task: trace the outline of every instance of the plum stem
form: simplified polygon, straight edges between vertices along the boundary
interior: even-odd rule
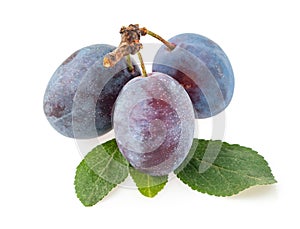
[[[145,77],[147,77],[147,74],[144,62],[142,56],[140,52],[137,53],[141,66],[142,70],[142,75]]]
[[[155,33],[149,30],[144,27],[140,29],[142,37],[143,36],[147,34],[157,39],[163,43],[165,45],[172,51],[176,46],[176,45],[162,38],[162,37]]]
[[[134,69],[131,59],[130,55],[127,55],[126,58],[127,63],[128,67],[128,69],[131,73]]]

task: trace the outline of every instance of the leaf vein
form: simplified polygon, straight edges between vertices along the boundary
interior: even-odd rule
[[[240,173],[237,171],[226,168],[212,163],[202,160],[195,158],[193,158],[199,161],[201,161],[210,165],[211,166],[216,168],[219,169],[230,172],[235,174],[240,175],[244,177],[248,177],[246,178],[257,180],[262,181],[264,177],[260,178],[262,177],[257,177],[249,175],[244,173]]]

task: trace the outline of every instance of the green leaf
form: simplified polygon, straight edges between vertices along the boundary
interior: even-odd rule
[[[76,172],[75,181],[74,183],[77,196],[84,206],[91,206],[95,204],[101,200],[115,187],[120,183],[125,180],[128,175],[128,164],[127,160],[123,157],[118,148],[115,139],[114,139],[96,147],[90,152],[86,155],[77,168]]]
[[[130,166],[129,169],[130,174],[138,188],[139,192],[143,195],[151,198],[157,195],[157,193],[163,189],[168,180],[168,176],[167,175],[163,176],[151,176],[147,174],[141,172]]]
[[[84,206],[92,206],[94,205],[105,197],[116,185],[109,182],[108,182],[100,177],[89,168],[84,160],[78,165],[75,178],[75,188],[77,196]]]
[[[203,193],[219,196],[228,196],[233,195],[251,186],[258,185],[263,185],[277,183],[267,163],[262,156],[252,149],[235,144],[233,145],[220,141],[194,139],[192,149],[189,154],[189,161],[185,161],[185,166],[175,171],[178,178],[193,189]]]

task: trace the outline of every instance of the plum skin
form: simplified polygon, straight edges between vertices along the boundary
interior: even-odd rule
[[[134,61],[134,71],[129,71],[125,59],[121,60],[117,65],[111,68],[105,68],[102,62],[105,55],[115,49],[115,47],[107,44],[97,44],[85,47],[75,52],[62,63],[53,74],[47,86],[44,96],[43,104],[44,112],[49,122],[58,132],[67,137],[81,139],[86,139],[98,137],[106,133],[112,129],[112,111],[114,103],[123,86],[131,79],[140,75],[140,70]]]
[[[223,111],[229,104],[232,98],[234,89],[234,74],[229,60],[224,52],[216,43],[205,37],[197,34],[189,33],[184,33],[173,37],[168,41],[176,45],[175,49],[171,51],[164,46],[161,47],[154,58],[152,69],[155,72],[161,72],[171,76],[179,82],[187,91],[194,105],[196,118],[206,118],[211,117]]]
[[[182,86],[171,77],[161,73],[151,73],[146,77],[137,77],[128,82],[123,88],[118,97],[115,104],[113,118],[115,137],[120,151],[133,167],[142,172],[154,176],[159,176],[166,175],[174,171],[180,165],[187,155],[192,144],[195,125],[194,110],[190,98]]]

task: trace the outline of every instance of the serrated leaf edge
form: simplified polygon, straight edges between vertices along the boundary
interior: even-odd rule
[[[82,166],[83,162],[84,164],[85,162],[83,159],[78,166],[77,165],[75,177],[74,181],[75,191],[77,197],[80,201],[85,207],[89,207],[93,206],[105,198],[117,185],[115,183],[115,186],[110,189],[108,193],[96,202],[92,204],[86,204],[86,201],[83,200],[79,194],[77,190],[77,182],[76,182],[78,179],[78,172],[77,172],[79,167]],[[96,183],[99,179],[103,179],[100,177],[91,169],[86,165],[89,169],[90,170],[97,176],[98,176],[97,180],[95,181]],[[91,196],[88,198],[89,199]],[[113,183],[112,185],[114,185]]]
[[[87,165],[85,158],[88,156],[89,153],[94,152],[94,151],[97,147],[101,147],[102,149],[107,150],[108,146],[107,148],[104,144],[113,141],[115,141],[115,139],[111,139],[95,147],[86,155],[85,156],[76,168],[76,171],[74,180],[75,192],[77,197],[84,206],[88,207],[93,206],[98,203],[111,193],[112,190],[116,189],[118,185],[125,181],[129,174],[129,168],[127,167],[127,172],[128,170],[127,176],[120,180],[121,181],[117,184],[116,184],[109,182],[101,177],[101,173],[102,175],[106,167],[108,167],[110,163],[114,158],[115,154],[119,151],[118,146],[117,147],[110,156],[109,162],[107,163],[105,168],[103,168],[100,175],[99,175],[92,170],[94,169]],[[97,176],[97,181],[96,179],[95,183],[99,181],[101,179],[105,182],[106,182],[112,185],[112,188],[110,189],[109,190],[105,196],[104,196],[95,203],[93,204],[86,204],[80,196],[77,190],[77,186],[76,182],[78,179],[78,169],[84,162],[86,167],[87,166],[90,171],[96,176]],[[126,164],[124,165],[127,166],[129,166],[129,164],[127,160],[125,159]],[[96,163],[93,167],[94,167],[98,164]],[[95,188],[94,186],[93,189]],[[92,192],[91,195],[92,197]]]
[[[230,144],[226,142],[219,140],[209,140],[201,139],[197,139],[195,140],[199,140],[207,142],[212,141],[219,142],[221,141],[222,143],[222,144],[226,144],[230,146],[236,146],[241,147],[245,149],[250,150],[254,153],[261,157],[263,159],[264,163],[268,168],[270,170],[270,174],[271,176],[269,180],[264,183],[260,184],[250,185],[246,186],[242,189],[241,190],[233,191],[232,193],[225,195],[220,194],[222,195],[215,194],[211,192],[198,189],[195,187],[193,187],[189,184],[183,180],[181,178],[179,174],[183,172],[184,172],[184,168],[181,169],[179,173],[176,173],[177,178],[193,190],[206,194],[219,197],[226,197],[235,195],[241,192],[250,188],[251,187],[266,185],[274,184],[278,182],[277,181],[274,176],[270,167],[268,163],[263,156],[256,151],[249,147],[242,146],[238,144]],[[205,161],[203,161],[210,164],[218,168],[226,169],[227,168],[220,167],[209,162]],[[253,178],[257,179],[258,178],[249,176],[252,180]],[[229,170],[229,171],[234,172],[236,171]],[[188,163],[184,166],[186,166],[190,163]],[[192,158],[190,159],[194,159],[196,158]]]
[[[204,194],[206,194],[218,197],[227,197],[235,195],[252,187],[259,186],[261,186],[273,184],[278,182],[274,179],[273,183],[272,181],[271,181],[267,183],[263,184],[259,184],[246,186],[246,187],[241,190],[236,191],[226,195],[222,195],[222,194],[220,195],[212,193],[212,192],[200,190],[195,187],[193,187],[189,184],[183,180],[179,177],[177,176],[179,180],[192,189],[192,190],[203,193]]]
[[[163,182],[160,184],[152,186],[150,186],[150,182],[149,184],[150,178],[149,180],[150,176],[147,174],[143,173],[143,174],[147,176],[147,180],[148,186],[146,187],[139,188],[132,174],[131,169],[132,169],[136,170],[135,169],[132,165],[129,165],[129,173],[137,188],[140,193],[141,194],[146,197],[151,198],[155,197],[157,194],[163,190],[168,181],[168,176],[167,179],[165,182]],[[149,187],[158,187],[156,186],[161,186],[160,190],[153,195],[154,194],[150,192],[150,188]],[[148,194],[147,196],[143,191],[143,190],[147,190]],[[139,172],[141,173],[143,172]],[[152,195],[149,195],[150,194]]]
[[[154,194],[150,192],[150,189],[148,187],[142,188],[138,188],[139,192],[144,196],[149,198],[153,198],[154,197],[163,190],[165,186],[167,183],[167,181],[159,185],[151,186],[152,187],[161,186],[160,190],[153,195]],[[147,189],[148,190],[148,195],[146,195],[144,194],[142,190],[144,189]],[[149,194],[151,193],[151,195],[149,195]]]

